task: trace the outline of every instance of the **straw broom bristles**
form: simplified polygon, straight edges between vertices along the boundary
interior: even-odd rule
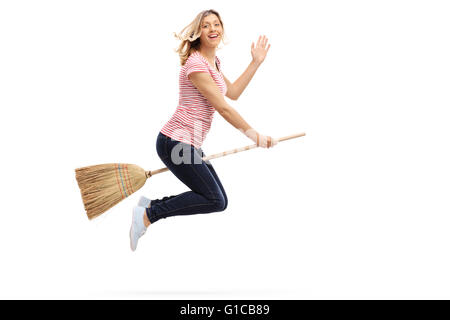
[[[76,173],[76,179],[78,183],[86,212],[89,219],[97,217],[127,197],[141,188],[146,182],[148,175],[145,170],[138,166],[133,164],[111,163],[89,166],[75,169]]]

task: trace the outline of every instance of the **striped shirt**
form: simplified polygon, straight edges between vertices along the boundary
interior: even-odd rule
[[[194,51],[189,57],[181,68],[179,76],[179,102],[174,114],[161,130],[163,134],[170,137],[175,140],[190,144],[196,148],[200,148],[206,136],[210,129],[215,110],[206,98],[201,94],[187,76],[193,72],[202,72],[209,73],[223,95],[226,95],[227,87],[223,77],[219,59],[216,55],[215,59],[219,72],[216,68],[211,66],[207,59],[201,55],[198,51]]]

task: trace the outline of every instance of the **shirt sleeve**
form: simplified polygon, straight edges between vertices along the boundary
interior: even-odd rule
[[[195,72],[203,72],[210,73],[208,67],[206,66],[204,61],[198,57],[194,56],[193,56],[189,58],[188,59],[185,64],[186,68],[186,76],[189,76],[190,73]]]

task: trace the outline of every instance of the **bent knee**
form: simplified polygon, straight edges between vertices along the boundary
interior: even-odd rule
[[[214,202],[215,208],[215,212],[221,212],[225,210],[228,202],[226,198],[222,195],[222,196],[215,200]]]
[[[221,211],[223,211],[227,208],[228,204],[228,199],[225,197],[223,210]]]

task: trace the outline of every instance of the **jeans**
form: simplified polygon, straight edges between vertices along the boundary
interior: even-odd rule
[[[155,200],[151,200],[150,208],[147,208],[147,216],[152,224],[160,219],[178,215],[190,215],[204,213],[220,212],[226,209],[228,201],[225,191],[213,167],[209,161],[205,162],[201,158],[205,156],[201,148],[196,148],[192,145],[177,141],[165,135],[160,132],[157,137],[156,146],[157,154],[169,170],[191,190],[183,193]]]

